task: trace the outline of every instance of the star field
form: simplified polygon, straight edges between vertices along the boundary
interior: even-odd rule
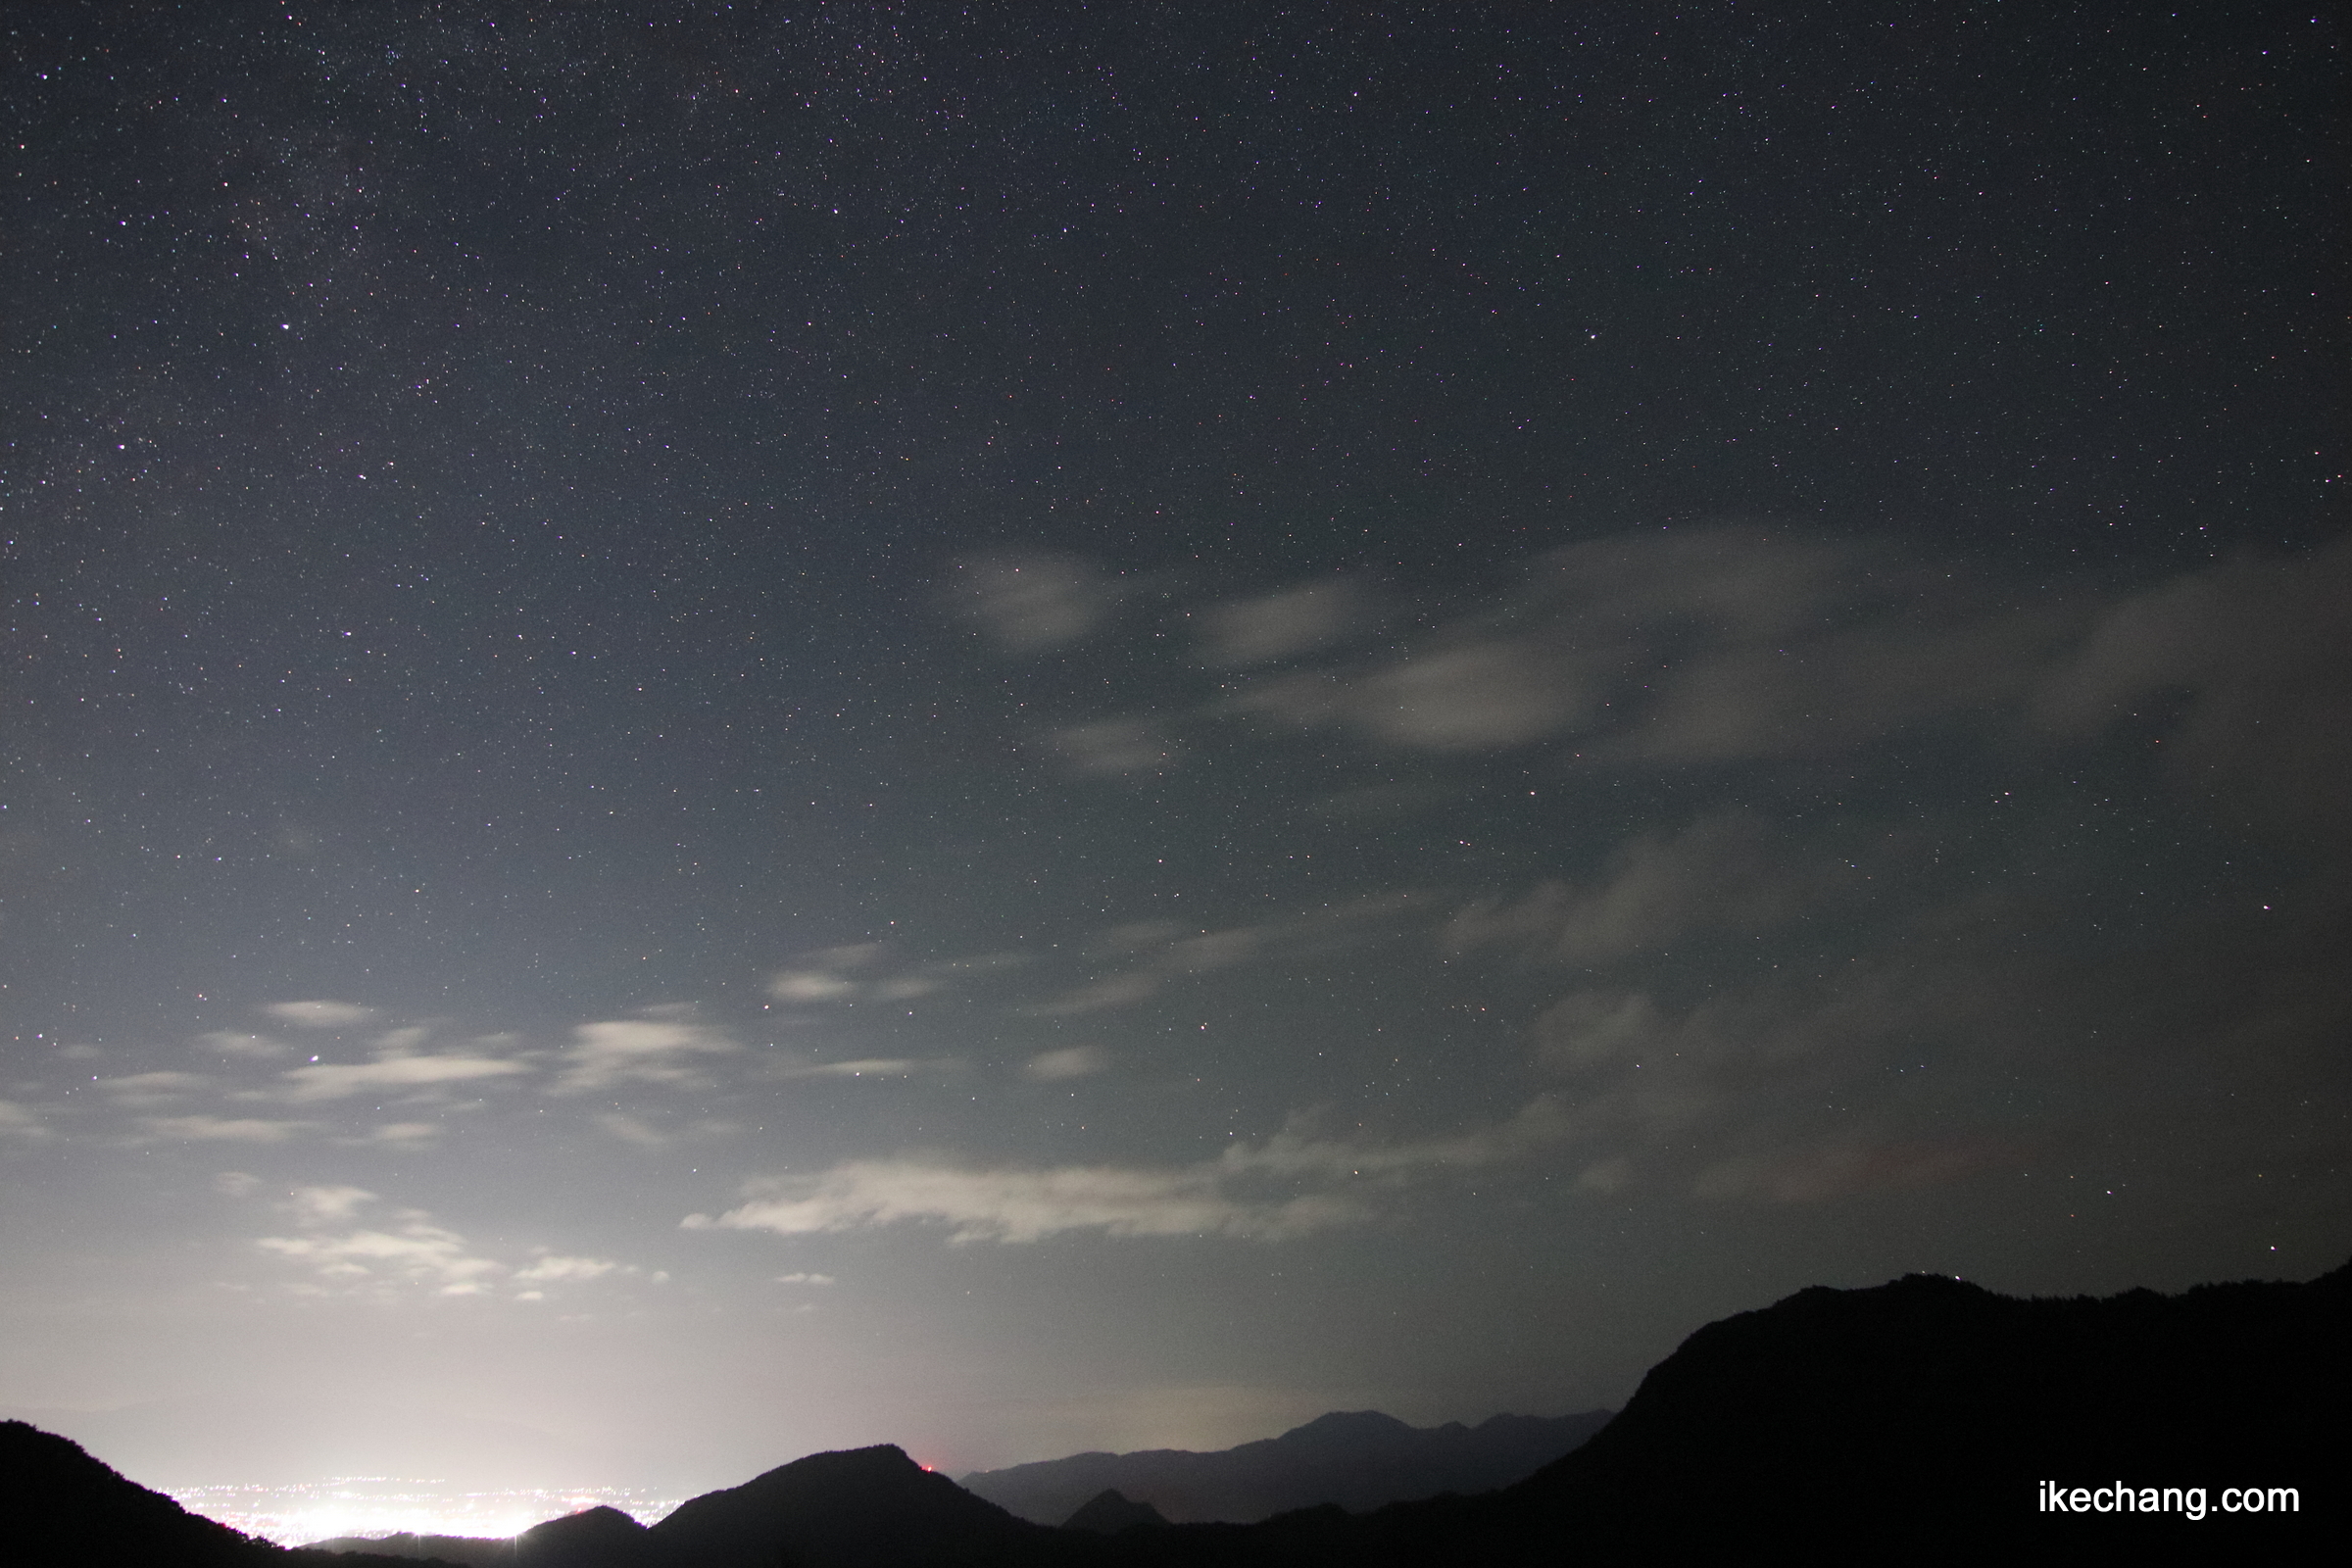
[[[309,1484],[308,1463],[513,1486],[713,1487],[810,1448],[892,1440],[959,1470],[1101,1447],[1221,1446],[1337,1407],[1434,1421],[1613,1403],[1689,1330],[1796,1289],[1932,1270],[2038,1294],[2320,1272],[2345,1248],[2346,622],[2340,25],[2289,8],[1572,8],[467,6],[19,9],[6,23],[0,499],[7,746],[0,748],[0,1406],[105,1440],[154,1485]],[[298,1450],[270,1444],[294,1404],[350,1416]]]

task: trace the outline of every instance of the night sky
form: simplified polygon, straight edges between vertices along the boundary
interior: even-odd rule
[[[1222,1446],[1341,1407],[1428,1422],[1613,1405],[1690,1330],[1798,1289],[1934,1271],[2044,1295],[2319,1273],[2352,1256],[2352,546],[2344,538],[2348,221],[2340,18],[2265,5],[1304,6],[13,5],[0,14],[0,1409],[148,1434],[107,1456],[153,1485],[339,1471],[716,1487],[815,1449],[888,1441],[954,1472],[1098,1447]]]

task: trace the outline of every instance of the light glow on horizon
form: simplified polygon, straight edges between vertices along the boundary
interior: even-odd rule
[[[458,1491],[439,1478],[336,1477],[314,1483],[279,1486],[206,1486],[164,1490],[189,1511],[284,1547],[348,1537],[379,1539],[396,1533],[507,1540],[542,1522],[599,1506],[612,1506],[651,1527],[685,1500],[627,1489],[605,1488]]]

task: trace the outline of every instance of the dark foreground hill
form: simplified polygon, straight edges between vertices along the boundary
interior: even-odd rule
[[[2207,1285],[2171,1298],[2142,1290],[2108,1298],[2016,1299],[1939,1276],[1913,1276],[1868,1291],[1806,1290],[1768,1308],[1704,1326],[1648,1375],[1621,1416],[1587,1446],[1507,1494],[1504,1532],[1534,1548],[1567,1531],[1590,1541],[1651,1542],[1673,1537],[1705,1547],[1757,1540],[1874,1541],[1886,1547],[1949,1553],[1957,1544],[2094,1552],[2132,1542],[2257,1551],[2280,1516],[2230,1508],[2226,1488],[2295,1489],[2293,1521],[2343,1531],[2352,1485],[2352,1264],[2312,1282]],[[2042,1510],[2044,1482],[2072,1492],[2129,1484],[2137,1502],[2165,1505],[2164,1488],[2181,1489],[2172,1512]]]
[[[1324,1505],[1252,1524],[1181,1524],[1103,1535],[1031,1524],[919,1467],[894,1446],[814,1455],[688,1503],[650,1530],[610,1510],[543,1524],[516,1541],[514,1560],[544,1568],[1371,1568],[1683,1561],[2319,1560],[2318,1543],[2342,1541],[2352,1485],[2352,1265],[2310,1283],[2211,1285],[2170,1298],[2142,1291],[2103,1299],[2016,1299],[1928,1275],[1857,1292],[1815,1289],[1701,1329],[1648,1375],[1624,1411],[1585,1446],[1500,1493],[1392,1504],[1362,1515]],[[285,1552],[238,1537],[118,1476],[66,1441],[10,1422],[0,1428],[0,1556],[14,1568],[360,1564],[367,1559]]]
[[[2313,1543],[2344,1540],[2352,1490],[2352,1264],[2313,1282],[2208,1285],[2170,1298],[2144,1290],[2103,1299],[2015,1299],[1945,1278],[1918,1275],[1866,1291],[1806,1290],[1768,1308],[1707,1325],[1651,1371],[1620,1416],[1586,1446],[1499,1494],[1392,1506],[1364,1516],[1292,1514],[1247,1530],[1193,1526],[1123,1540],[1127,1563],[1379,1567],[1457,1562],[1501,1565],[1608,1561],[1927,1561],[2313,1560]],[[2054,1484],[2066,1507],[2044,1506],[2044,1483]]]
[[[312,1552],[371,1552],[385,1556],[441,1563],[451,1568],[530,1568],[547,1563],[563,1568],[628,1568],[645,1560],[645,1528],[630,1516],[614,1508],[600,1506],[541,1523],[513,1538],[494,1539],[404,1534],[380,1538],[339,1538],[311,1544]]]
[[[1514,1483],[1586,1442],[1608,1421],[1610,1412],[1599,1410],[1553,1418],[1497,1415],[1472,1428],[1456,1423],[1419,1429],[1376,1411],[1333,1412],[1276,1437],[1216,1451],[1148,1450],[1119,1454],[1096,1452],[961,1476],[958,1485],[1034,1523],[1061,1524],[1090,1499],[1109,1489],[1153,1507],[1168,1520],[1252,1522],[1278,1513],[1331,1502],[1354,1512],[1440,1493],[1484,1493]]]
[[[0,1562],[11,1568],[416,1568],[415,1563],[369,1554],[284,1550],[189,1512],[172,1498],[128,1481],[68,1440],[14,1420],[0,1423]]]

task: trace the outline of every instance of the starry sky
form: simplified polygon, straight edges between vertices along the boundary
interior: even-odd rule
[[[1935,1270],[2033,1294],[2317,1274],[2351,1255],[2352,548],[2343,538],[2346,224],[2341,19],[2278,6],[1920,5],[368,5],[15,6],[0,14],[0,1407],[76,1434],[150,1484],[306,1480],[312,1471],[715,1487],[814,1449],[890,1440],[952,1471],[1103,1447],[1222,1446],[1341,1407],[1427,1422],[1613,1405],[1689,1331],[1797,1289]]]

